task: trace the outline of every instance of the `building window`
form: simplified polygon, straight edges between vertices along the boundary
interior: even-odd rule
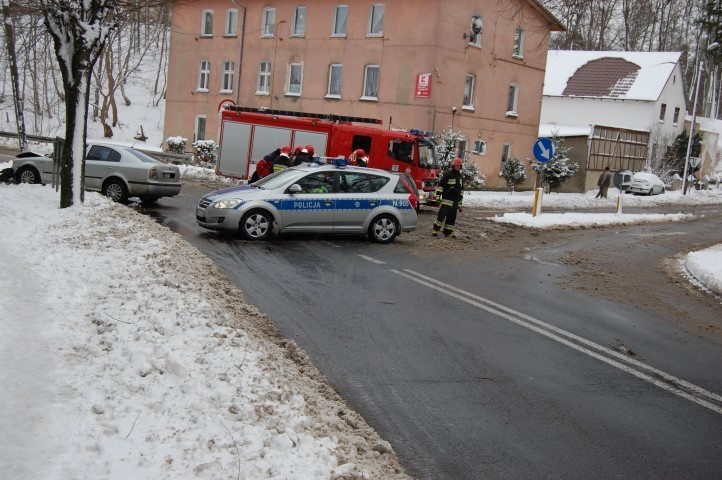
[[[659,119],[660,122],[663,123],[665,119],[666,111],[666,107],[667,107],[665,103],[662,103],[661,105]]]
[[[331,64],[329,70],[328,88],[326,98],[341,98],[341,85],[343,66],[340,64]]]
[[[367,65],[365,68],[364,80],[363,95],[360,100],[378,100],[379,74],[379,65]]]
[[[263,8],[262,18],[262,22],[261,37],[273,37],[275,34],[275,23],[276,9],[271,7]]]
[[[514,83],[509,84],[508,97],[507,109],[506,116],[518,116],[517,110],[518,104],[518,84]]]
[[[271,62],[259,62],[257,86],[256,94],[263,95],[270,95],[271,75]]]
[[[464,90],[464,96],[462,106],[462,108],[469,109],[473,109],[474,91],[475,77],[471,73],[466,75]]]
[[[473,15],[471,21],[469,40],[469,44],[476,46],[481,47],[483,22],[479,15]]]
[[[225,32],[225,36],[236,36],[237,34],[238,13],[238,9],[229,9],[226,11]]]
[[[478,155],[484,155],[486,154],[487,144],[485,141],[480,140],[476,140],[474,146],[473,154],[474,153]]]
[[[680,109],[679,107],[675,107],[674,111],[673,122],[674,125],[677,125],[678,123],[680,111]]]
[[[286,91],[286,95],[295,96],[300,96],[302,88],[303,64],[299,63],[290,63],[288,69]]]
[[[513,52],[513,56],[517,58],[523,58],[524,42],[524,30],[518,27],[515,32],[514,39]]]
[[[385,7],[383,4],[375,4],[371,5],[369,13],[369,21],[367,35],[370,36],[383,36],[383,30]]]
[[[206,133],[206,115],[198,115],[195,119],[195,129],[194,133],[195,141],[202,140],[206,139],[205,133]]]
[[[512,146],[510,143],[504,143],[502,151],[502,156],[501,160],[502,164],[509,160],[511,158],[511,154]]]
[[[199,65],[197,91],[202,91],[207,92],[209,87],[210,67],[210,61],[202,60]]]
[[[292,36],[305,36],[306,14],[306,7],[296,7],[294,11],[294,15],[292,25]]]
[[[234,65],[234,61],[227,61],[223,63],[222,76],[222,84],[221,93],[228,93],[232,92],[233,88]]]
[[[214,14],[213,10],[204,10],[202,13],[202,19],[201,36],[213,36],[213,18]]]
[[[346,36],[347,30],[348,6],[344,5],[336,5],[334,12],[334,23],[332,32],[332,36]]]

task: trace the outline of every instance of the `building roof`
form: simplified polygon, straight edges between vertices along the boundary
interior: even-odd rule
[[[543,95],[551,96],[609,98],[625,100],[657,101],[681,56],[681,52],[630,52],[608,51],[573,51],[551,50],[548,53]]]

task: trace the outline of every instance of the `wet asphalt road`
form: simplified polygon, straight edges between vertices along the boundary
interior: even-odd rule
[[[211,257],[286,336],[295,340],[350,404],[392,444],[410,476],[422,479],[584,478],[719,479],[722,463],[722,336],[701,334],[651,312],[561,288],[556,280],[568,274],[567,267],[555,261],[560,251],[573,251],[601,241],[616,249],[648,235],[669,235],[671,231],[688,229],[698,236],[719,237],[722,225],[717,210],[712,224],[630,227],[626,236],[604,231],[572,233],[563,242],[536,247],[527,258],[499,258],[479,252],[472,258],[441,250],[431,257],[414,255],[402,236],[391,246],[376,245],[355,237],[292,236],[261,244],[203,231],[195,225],[194,206],[202,194],[213,189],[185,183],[181,197],[163,200],[147,212]],[[691,303],[683,307],[694,312],[695,318],[721,326],[722,308]]]

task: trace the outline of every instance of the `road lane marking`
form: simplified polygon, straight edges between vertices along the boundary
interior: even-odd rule
[[[645,233],[633,234],[630,236],[637,237],[642,237],[640,238],[648,237],[669,236],[674,236],[685,235],[688,233],[684,232],[659,232],[657,233]]]
[[[386,263],[386,262],[381,261],[365,255],[357,255],[361,258],[375,264],[380,264],[382,265]]]
[[[393,273],[457,299],[542,335],[557,342],[617,368],[650,383],[662,389],[705,407],[722,415],[722,396],[716,394],[616,351],[554,326],[541,321],[523,313],[411,270],[400,271],[392,269]]]

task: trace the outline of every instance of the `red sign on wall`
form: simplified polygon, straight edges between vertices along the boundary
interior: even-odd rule
[[[431,90],[431,73],[423,73],[417,75],[416,82],[415,98],[430,98]]]

